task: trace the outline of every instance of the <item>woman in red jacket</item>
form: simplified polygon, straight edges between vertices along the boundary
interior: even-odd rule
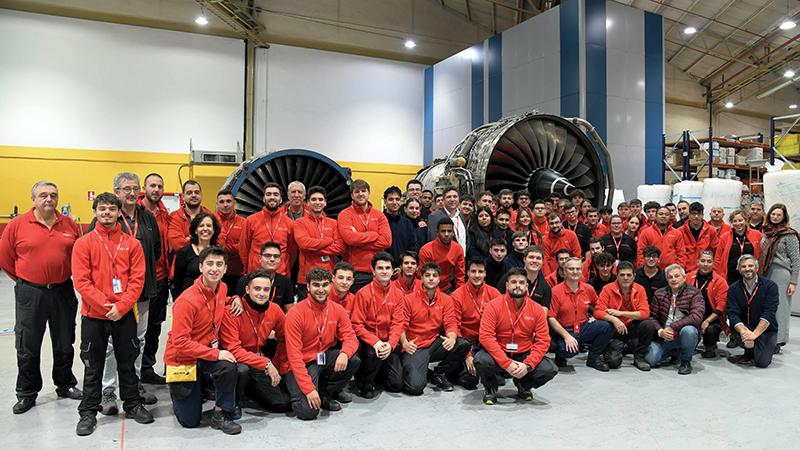
[[[749,221],[748,212],[738,209],[729,214],[729,221],[731,225],[731,230],[723,233],[720,237],[715,258],[714,271],[724,277],[729,285],[742,279],[737,266],[739,256],[750,254],[758,258],[760,251],[761,232],[748,226]]]

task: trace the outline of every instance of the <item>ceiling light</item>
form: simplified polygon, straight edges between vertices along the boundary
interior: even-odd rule
[[[727,108],[729,109],[733,107],[735,105],[731,102],[729,101],[724,104],[725,108]]]
[[[410,39],[409,39],[404,42],[404,46],[409,49],[412,49],[416,47],[416,42]]]
[[[791,78],[795,76],[795,72],[793,70],[789,69],[787,69],[783,74],[783,76],[787,78]]]
[[[692,35],[696,33],[697,31],[697,29],[695,27],[689,26],[684,29],[684,34],[688,35]]]
[[[796,25],[795,21],[790,20],[786,20],[778,27],[782,30],[788,30],[793,29]]]
[[[789,109],[797,109],[798,107],[798,105],[796,104],[790,104],[789,107]]]
[[[205,16],[201,15],[200,15],[195,19],[195,23],[199,25],[203,26],[208,24],[208,20]]]

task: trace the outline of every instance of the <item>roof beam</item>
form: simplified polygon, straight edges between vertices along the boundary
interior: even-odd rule
[[[697,37],[701,35],[714,21],[710,20],[704,23],[703,26],[698,29],[696,33],[687,40],[687,45],[681,46],[672,56],[668,58],[668,62],[671,62],[680,55],[685,48],[687,48],[688,44],[692,44]],[[717,19],[729,9],[737,0],[729,0],[713,17],[713,19]]]

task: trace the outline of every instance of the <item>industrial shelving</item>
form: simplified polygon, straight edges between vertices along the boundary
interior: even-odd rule
[[[752,173],[755,167],[756,174],[760,179],[760,173],[766,170],[760,162],[755,160],[750,161],[746,164],[731,164],[715,162],[713,158],[713,151],[714,143],[718,143],[720,148],[734,148],[738,150],[753,148],[770,149],[770,145],[765,143],[763,134],[755,134],[751,136],[739,137],[733,139],[725,137],[713,136],[710,128],[707,132],[710,137],[698,137],[698,131],[686,130],[680,133],[680,137],[672,142],[667,143],[667,135],[663,135],[664,151],[663,159],[664,171],[664,178],[662,182],[666,182],[667,174],[671,172],[675,177],[676,181],[701,179],[713,176],[713,169],[736,169],[737,174]],[[695,154],[703,156],[702,163],[699,158],[692,158]],[[705,147],[712,149],[710,153],[702,144],[712,142]],[[703,176],[704,169],[708,169],[707,176]],[[679,158],[669,158],[677,154]],[[676,169],[680,171],[680,175]]]

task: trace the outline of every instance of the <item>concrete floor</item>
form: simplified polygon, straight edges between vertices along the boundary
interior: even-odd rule
[[[173,417],[167,387],[153,388],[160,402],[150,408],[157,422],[146,426],[118,417],[98,416],[98,428],[92,436],[79,439],[74,432],[78,417],[76,401],[57,399],[50,375],[52,361],[48,337],[43,344],[42,370],[45,382],[35,408],[23,415],[12,415],[16,369],[13,331],[14,316],[12,284],[5,276],[0,276],[0,384],[0,427],[4,448],[56,449],[65,448],[193,449],[232,445],[238,448],[274,447],[283,448],[471,448],[512,445],[524,448],[612,448],[616,449],[675,448],[797,448],[796,424],[800,422],[800,360],[800,340],[795,336],[767,370],[738,367],[720,359],[708,361],[695,357],[693,375],[678,377],[676,366],[641,373],[627,359],[622,369],[603,374],[584,366],[585,356],[571,360],[576,369],[571,373],[560,373],[552,382],[538,390],[533,405],[515,401],[513,388],[501,389],[501,395],[508,396],[491,408],[481,404],[482,390],[469,392],[458,388],[452,393],[437,392],[429,385],[425,395],[418,398],[384,393],[371,402],[358,398],[338,413],[323,413],[319,420],[309,423],[281,415],[246,410],[242,420],[243,434],[229,437],[209,428],[181,429]],[[76,354],[74,369],[78,379],[82,381],[83,366]],[[792,327],[800,334],[800,318],[793,318]]]

